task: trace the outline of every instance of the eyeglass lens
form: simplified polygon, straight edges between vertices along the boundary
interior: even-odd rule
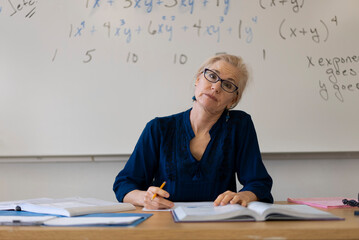
[[[213,83],[217,83],[215,82],[221,81],[221,88],[230,93],[234,92],[239,88],[231,82],[230,81],[221,79],[215,72],[209,69],[205,69],[204,71],[204,75],[207,80]]]

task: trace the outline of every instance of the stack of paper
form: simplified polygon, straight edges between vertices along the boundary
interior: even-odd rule
[[[343,204],[342,200],[346,198],[342,197],[324,197],[322,198],[288,198],[287,201],[292,203],[303,204],[315,207],[324,208],[346,208],[351,206],[345,205]]]

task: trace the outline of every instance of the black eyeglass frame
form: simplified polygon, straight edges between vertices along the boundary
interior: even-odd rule
[[[225,91],[229,93],[233,93],[237,91],[240,88],[237,86],[232,82],[228,80],[224,80],[219,77],[217,73],[216,74],[213,70],[206,68],[205,68],[203,72],[203,74],[206,80],[212,83],[215,83],[219,81],[221,82],[221,88]],[[212,81],[207,78],[206,75],[206,74],[208,71],[213,74],[217,77],[217,80],[216,81]],[[227,83],[232,85],[236,88],[232,91],[230,91],[226,90],[223,86],[223,83]]]
[[[344,205],[346,205],[354,207],[359,207],[359,202],[355,200],[353,200],[343,199],[342,201]]]

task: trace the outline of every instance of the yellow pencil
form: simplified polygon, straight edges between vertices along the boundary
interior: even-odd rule
[[[165,180],[160,187],[160,189],[163,189],[164,185],[165,187],[166,182]],[[156,193],[152,196],[151,200],[152,200],[158,195]]]

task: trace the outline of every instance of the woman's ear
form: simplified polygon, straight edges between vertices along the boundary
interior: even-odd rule
[[[239,97],[239,93],[237,91],[231,102],[231,105],[227,108],[229,109],[237,102]]]
[[[194,86],[198,86],[197,85],[199,81],[199,75],[196,79]]]

